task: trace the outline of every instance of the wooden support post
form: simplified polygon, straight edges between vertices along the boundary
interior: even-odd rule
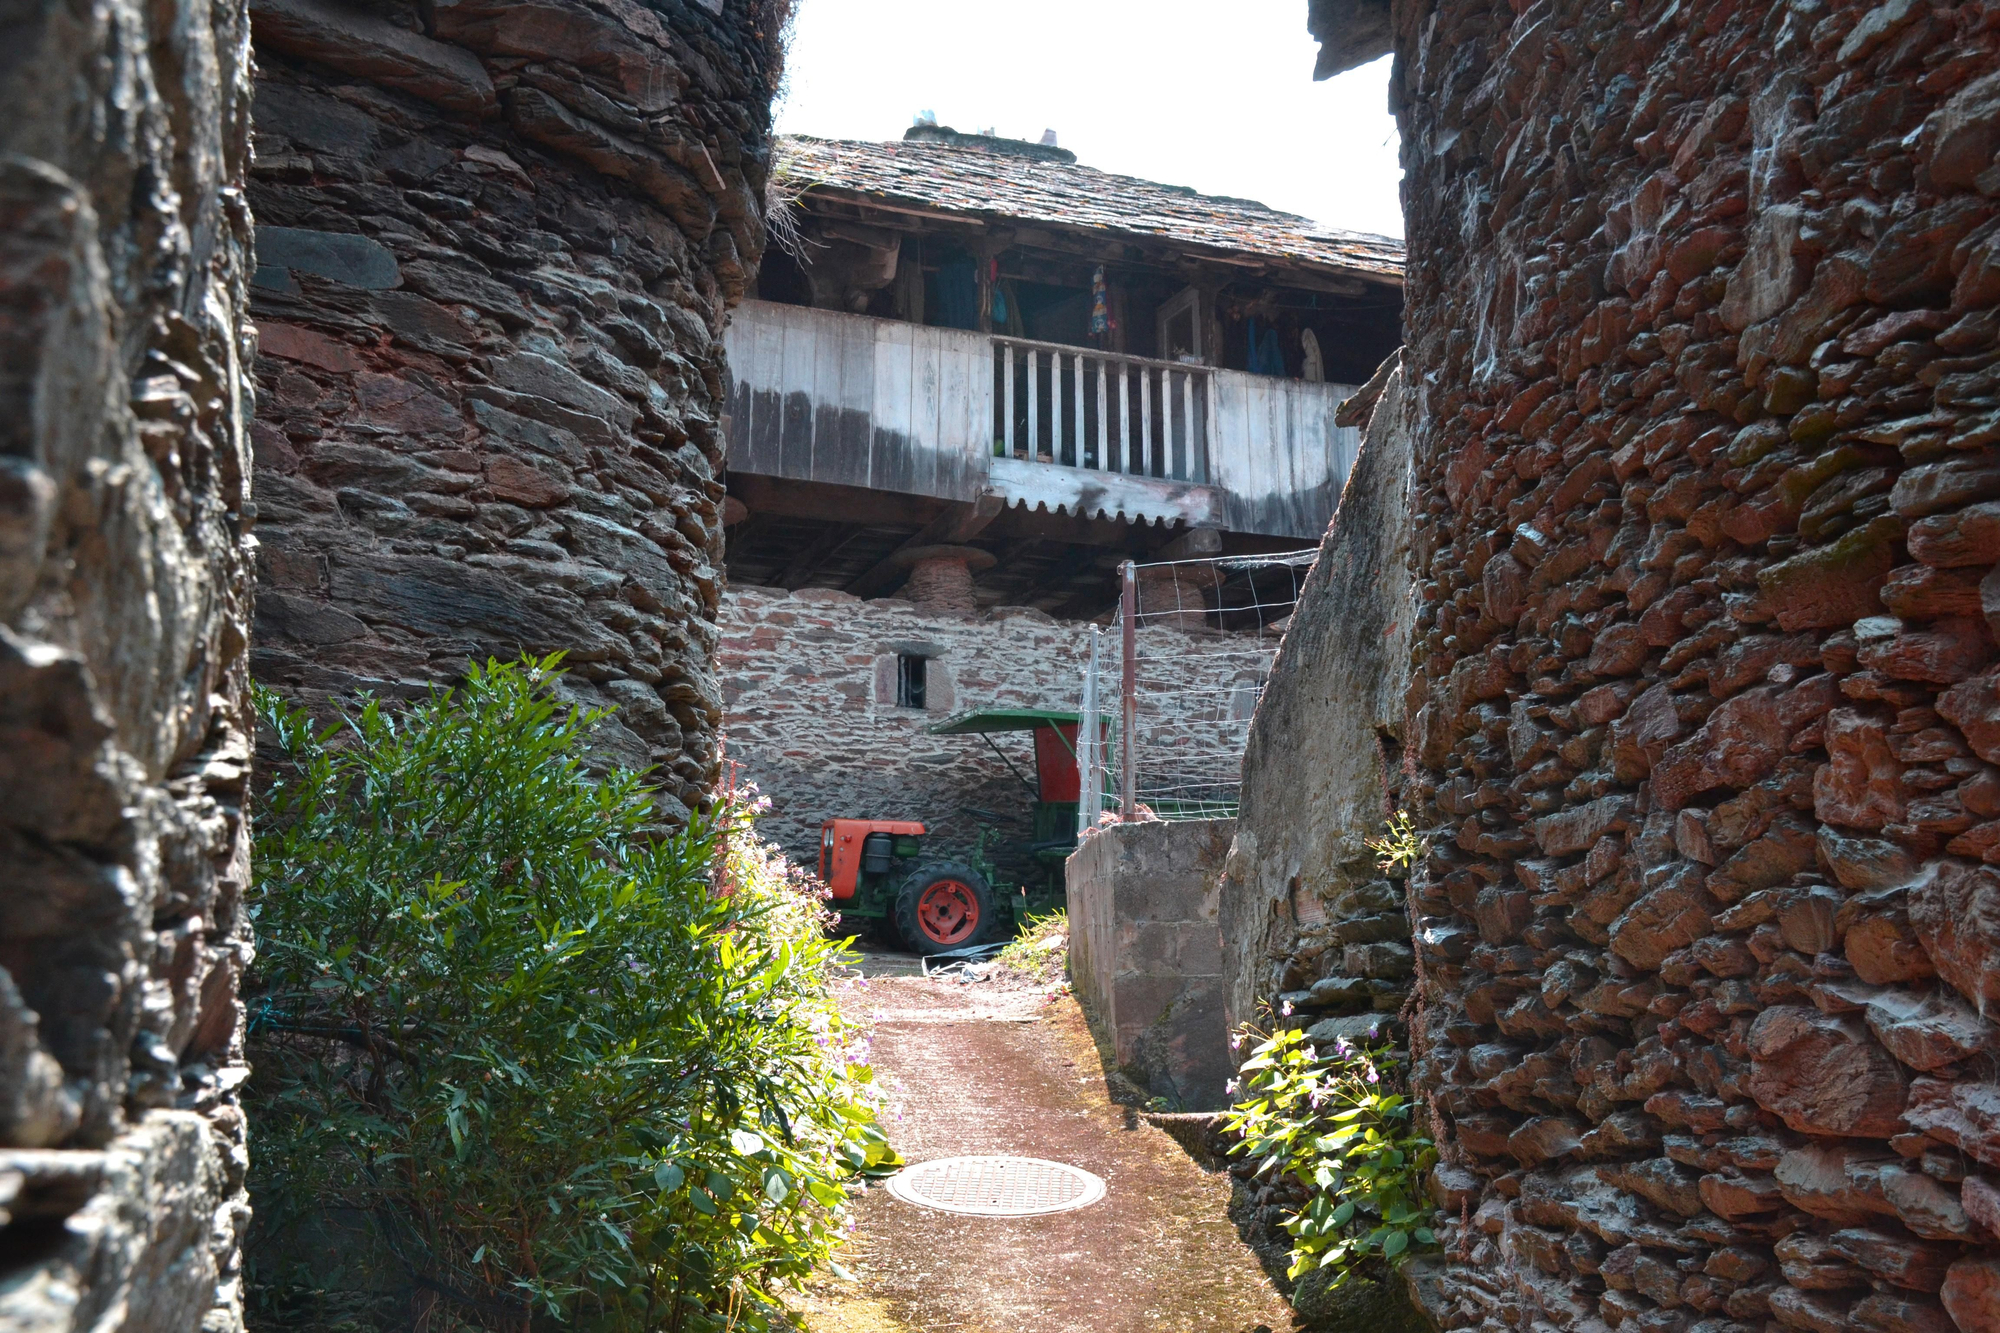
[[[1086,437],[1084,381],[1084,359],[1081,353],[1072,354],[1072,379],[1074,431],[1074,445],[1073,466],[1081,468],[1086,467]]]
[[[1009,458],[1014,455],[1016,445],[1015,430],[1016,383],[1015,365],[1016,351],[1011,344],[997,344],[1003,359],[1003,381],[1002,396],[1004,435],[1004,452]]]
[[[1132,379],[1131,366],[1120,363],[1117,375],[1118,395],[1118,464],[1115,470],[1125,474],[1134,471],[1131,451],[1133,414],[1131,408]]]
[[[1182,448],[1176,462],[1174,474],[1177,480],[1189,480],[1191,476],[1191,462],[1194,445],[1194,375],[1192,371],[1184,372],[1181,389],[1183,426],[1182,435]]]
[[[1039,364],[1041,353],[1031,346],[1027,351],[1027,461],[1035,461],[1040,451],[1039,416]]]
[[[1109,408],[1106,396],[1109,384],[1109,363],[1100,357],[1097,361],[1096,394],[1097,454],[1097,465],[1100,470],[1111,471],[1109,424]]]
[[[1135,471],[1140,475],[1150,475],[1152,470],[1150,456],[1153,450],[1152,437],[1152,416],[1153,382],[1158,372],[1150,366],[1141,366],[1139,375],[1141,392],[1139,449],[1137,454]]]

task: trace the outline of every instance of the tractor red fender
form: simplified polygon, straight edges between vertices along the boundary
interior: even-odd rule
[[[856,894],[863,841],[868,834],[878,832],[907,836],[921,836],[927,831],[921,822],[854,819],[832,819],[822,823],[819,865],[819,878],[828,885],[835,900],[852,899]]]

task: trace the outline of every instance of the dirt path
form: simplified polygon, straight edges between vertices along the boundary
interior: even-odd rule
[[[967,1154],[1019,1154],[1074,1164],[1106,1179],[1106,1200],[1076,1212],[1017,1219],[961,1216],[919,1209],[873,1187],[862,1202],[854,1240],[841,1259],[857,1282],[825,1280],[805,1305],[812,1333],[1237,1333],[1290,1328],[1290,1313],[1226,1218],[1228,1176],[1204,1171],[1166,1135],[1110,1101],[1099,1056],[1073,998],[1045,1002],[1039,991],[916,977],[909,959],[870,955],[844,1003],[875,1026],[875,1068],[893,1089],[890,1136],[910,1162]]]

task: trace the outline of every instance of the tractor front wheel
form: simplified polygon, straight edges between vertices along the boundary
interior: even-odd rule
[[[925,956],[981,943],[992,935],[997,918],[992,891],[982,876],[961,863],[943,863],[918,867],[905,881],[896,899],[895,922],[904,942],[912,951]]]

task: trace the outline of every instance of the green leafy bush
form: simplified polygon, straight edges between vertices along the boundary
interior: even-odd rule
[[[863,1041],[836,1010],[828,978],[840,946],[824,939],[825,911],[802,877],[750,834],[741,805],[665,838],[640,775],[587,773],[581,748],[600,714],[558,704],[553,660],[476,668],[464,685],[396,712],[372,702],[324,733],[266,693],[258,707],[283,748],[256,832],[258,964],[247,985],[253,1051],[252,1318],[270,1327],[303,1328],[682,1330],[770,1327],[776,1293],[823,1264],[845,1227],[850,1175],[885,1153]]]
[[[1242,1099],[1232,1107],[1224,1126],[1242,1138],[1230,1151],[1259,1162],[1253,1179],[1288,1175],[1308,1189],[1307,1203],[1282,1222],[1292,1241],[1290,1276],[1297,1278],[1315,1269],[1333,1269],[1332,1289],[1342,1286],[1366,1261],[1389,1260],[1436,1244],[1422,1182],[1437,1158],[1432,1143],[1416,1124],[1413,1101],[1394,1088],[1397,1066],[1387,1046],[1353,1047],[1342,1039],[1329,1051],[1318,1050],[1296,1029],[1282,1029],[1266,1037],[1247,1026],[1237,1038],[1257,1041],[1240,1071]]]

